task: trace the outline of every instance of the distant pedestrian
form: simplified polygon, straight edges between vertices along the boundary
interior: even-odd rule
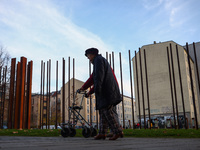
[[[96,101],[96,109],[99,110],[100,120],[100,126],[98,135],[94,137],[95,140],[104,139],[106,138],[107,129],[107,125],[112,130],[113,134],[114,135],[108,139],[111,140],[115,140],[121,136],[122,137],[123,137],[123,133],[118,122],[118,117],[115,113],[114,106],[115,106],[121,102],[122,100],[120,93],[118,84],[115,75],[108,62],[105,58],[98,54],[98,49],[94,48],[90,48],[85,51],[85,55],[90,61],[93,65],[93,72],[89,79],[87,80],[83,86],[79,89],[80,91],[85,90],[91,86],[94,85],[92,89],[87,93],[87,96],[92,95],[90,94],[95,93]]]

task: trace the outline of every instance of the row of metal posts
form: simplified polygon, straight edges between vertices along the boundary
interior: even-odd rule
[[[169,57],[169,49],[167,46],[167,56],[169,72],[169,77],[171,93],[172,103],[173,113],[175,129],[178,128],[179,130],[179,121],[177,121],[178,125],[176,127],[176,120],[174,106],[174,99],[175,97],[175,101],[177,120],[179,115],[178,108],[177,98],[176,91],[176,87],[174,70],[174,66],[172,49],[172,45],[170,43],[170,53],[171,55]],[[192,75],[190,57],[189,52],[188,43],[186,43],[187,59],[188,57],[189,73],[192,93],[192,97],[194,110],[195,124],[195,128],[198,129],[198,125],[196,109],[195,98],[193,86],[193,82]],[[189,128],[187,126],[186,119],[185,108],[183,92],[182,80],[181,76],[180,63],[179,59],[178,46],[176,45],[177,60],[179,76],[180,85],[182,102],[184,118],[185,129]],[[140,93],[139,89],[138,72],[138,68],[136,50],[135,52],[135,62],[136,78],[137,90],[138,106],[139,118],[140,126],[140,130],[141,128],[141,121],[140,102]],[[146,76],[146,80],[147,96],[148,108],[150,128],[151,129],[150,107],[149,97],[148,80],[147,70],[146,57],[146,53],[144,48],[144,61]],[[141,53],[139,48],[139,56],[141,79],[141,83],[142,97],[143,107],[144,121],[146,120],[145,117],[145,111],[144,98],[143,85],[142,72]],[[198,81],[199,91],[200,92],[199,72],[198,69],[196,53],[195,43],[193,43],[194,52],[195,60],[195,64],[197,72],[197,77]],[[173,76],[174,94],[173,96],[173,94],[172,79]],[[171,64],[172,68],[171,70],[170,63],[170,57],[171,59]],[[146,130],[146,124],[145,122],[144,127]],[[171,76],[171,71],[172,73],[172,78]]]

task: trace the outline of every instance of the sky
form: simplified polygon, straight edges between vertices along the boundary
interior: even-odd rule
[[[62,85],[62,59],[66,59],[66,83],[68,79],[68,60],[70,56],[70,65],[72,69],[72,60],[74,57],[75,63],[75,78],[85,82],[89,76],[89,68],[88,61],[84,54],[86,49],[92,47],[98,48],[101,54],[105,57],[107,52],[110,53],[114,52],[115,60],[115,72],[120,86],[121,84],[119,58],[119,52],[122,56],[123,84],[124,94],[130,97],[130,82],[129,61],[128,50],[131,50],[131,57],[134,57],[134,52],[144,45],[153,44],[153,41],[159,42],[163,42],[172,40],[181,45],[185,45],[186,42],[191,43],[200,41],[200,13],[199,8],[200,4],[200,0],[0,0],[0,44],[8,51],[12,58],[17,58],[18,62],[21,56],[33,61],[33,81],[32,92],[40,92],[41,60],[46,62],[51,58],[51,91],[55,91],[55,74],[56,60],[59,64],[59,89]],[[71,71],[70,77],[72,77],[72,70]]]

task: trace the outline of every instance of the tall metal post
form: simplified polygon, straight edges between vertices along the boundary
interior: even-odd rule
[[[140,68],[141,80],[141,84],[142,94],[143,108],[144,124],[144,128],[146,129],[146,121],[145,108],[144,94],[143,83],[143,79],[142,66],[141,55],[141,51],[139,47],[139,52],[140,64]]]
[[[91,95],[89,96],[90,100],[90,123],[92,126],[92,100]],[[89,78],[91,75],[91,62],[89,60]],[[91,87],[90,88],[91,90]]]
[[[196,129],[198,129],[198,125],[197,114],[196,110],[195,97],[193,85],[192,73],[191,68],[190,57],[189,52],[188,43],[186,43],[186,49],[188,57],[189,71],[190,78],[191,84],[192,95],[193,101],[194,112],[195,120],[195,125]]]
[[[112,66],[111,58],[111,54],[109,54],[109,56],[110,66]]]
[[[149,122],[149,127],[151,130],[151,120],[150,107],[149,95],[149,91],[148,80],[148,74],[147,67],[146,56],[146,52],[144,48],[144,61],[146,76],[146,83],[147,97],[148,108]]]
[[[65,60],[63,57],[63,87],[62,100],[63,100],[62,105],[63,103],[62,108],[62,122],[65,123]]]
[[[9,100],[9,107],[8,111],[9,112],[8,114],[9,116],[8,119],[9,117],[8,122],[8,129],[12,129],[13,127],[13,109],[14,95],[14,91],[15,75],[15,70],[16,62],[16,58],[13,58],[11,61],[11,70],[10,81],[10,85]]]
[[[4,113],[5,99],[5,80],[6,76],[5,78],[5,71],[6,73],[5,68],[3,68],[3,72],[2,85],[2,96],[4,97],[1,97],[2,104],[1,108],[2,112],[1,121],[1,128],[3,128],[4,120]]]
[[[73,57],[73,106],[75,103],[75,60]],[[73,112],[73,125],[75,122],[75,116]],[[74,126],[75,128],[75,125]]]
[[[49,84],[48,79],[49,81],[49,63],[47,60],[47,77],[46,82],[47,80],[46,87],[46,128],[47,130],[48,122],[48,102],[49,100],[48,101],[49,97],[48,94],[49,96],[48,90]]]
[[[132,125],[134,130],[135,128],[134,115],[134,105],[133,94],[132,81],[132,76],[131,63],[131,57],[130,50],[128,51],[129,53],[129,61],[130,75],[130,80],[131,92],[131,96],[132,110],[132,122],[133,124]]]
[[[175,98],[176,110],[177,120],[178,126],[177,127],[179,130],[179,123],[178,118],[179,120],[178,115],[179,117],[178,106],[177,98],[176,87],[175,77],[174,68],[173,57],[172,46],[170,42],[170,50],[171,58],[172,72],[173,79],[174,91]]]
[[[70,56],[68,59],[68,108],[70,107]],[[70,110],[68,109],[68,119],[70,123]]]
[[[44,114],[44,108],[45,94],[44,90],[45,82],[45,63],[44,61],[43,68],[44,68],[43,71],[43,98],[42,111],[42,130],[43,128]]]
[[[108,52],[106,52],[106,59],[108,62]]]
[[[121,53],[119,53],[120,65],[120,69],[121,81],[121,85],[122,99],[122,106],[123,120],[123,128],[125,128],[125,121],[124,108],[124,100],[123,96],[124,98],[123,91],[123,83],[122,70],[121,56]]]
[[[43,80],[43,61],[41,61],[41,81],[40,94],[40,109],[39,107],[40,111],[39,109],[40,113],[39,120],[40,120],[39,127],[41,130],[41,120],[42,116],[41,118],[42,110],[41,112],[42,108],[42,94]]]
[[[140,130],[141,128],[141,118],[140,105],[140,101],[139,88],[138,74],[137,58],[137,55],[135,50],[135,61],[136,75],[137,89],[138,103],[138,107],[139,111],[138,109],[139,113],[139,117],[140,125],[139,123],[140,126]]]
[[[57,123],[58,117],[58,107],[57,109],[58,105],[57,107],[58,103],[58,61],[56,61],[56,118],[55,122],[56,128],[55,126],[56,130],[58,125]]]
[[[195,59],[195,64],[197,72],[197,77],[199,89],[199,93],[200,91],[200,82],[199,75],[198,62],[196,54],[196,47],[194,41],[193,43],[193,47]]]
[[[115,72],[114,63],[114,52],[112,52],[112,62],[113,68],[113,72]]]
[[[167,46],[167,55],[168,61],[169,75],[170,85],[171,91],[172,105],[173,112],[174,122],[175,130],[176,128],[176,121],[175,114],[174,105],[173,92],[172,84],[171,73],[170,61],[169,54],[169,50]]]
[[[50,111],[51,108],[50,103],[51,105],[50,101],[51,103],[51,59],[49,59],[49,100],[48,104],[49,102],[48,108],[49,106],[48,117],[48,129],[50,129],[50,119],[51,121],[50,115],[51,109]]]
[[[186,118],[185,109],[184,98],[183,93],[182,80],[180,67],[179,54],[178,49],[178,45],[176,45],[177,60],[178,65],[179,77],[180,84],[181,94],[182,99],[183,113],[184,115],[185,129],[189,128],[187,126]]]

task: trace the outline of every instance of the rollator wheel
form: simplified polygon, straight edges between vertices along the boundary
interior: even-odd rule
[[[86,138],[87,138],[91,136],[91,132],[89,128],[85,127],[82,131],[82,135]]]
[[[68,137],[70,133],[70,130],[69,129],[64,127],[61,131],[61,135],[64,137]]]
[[[91,132],[91,137],[93,137],[97,135],[97,130],[94,128],[91,129],[92,134]]]
[[[76,134],[76,130],[73,128],[71,127],[69,128],[70,132],[69,136],[72,137],[74,137]]]

